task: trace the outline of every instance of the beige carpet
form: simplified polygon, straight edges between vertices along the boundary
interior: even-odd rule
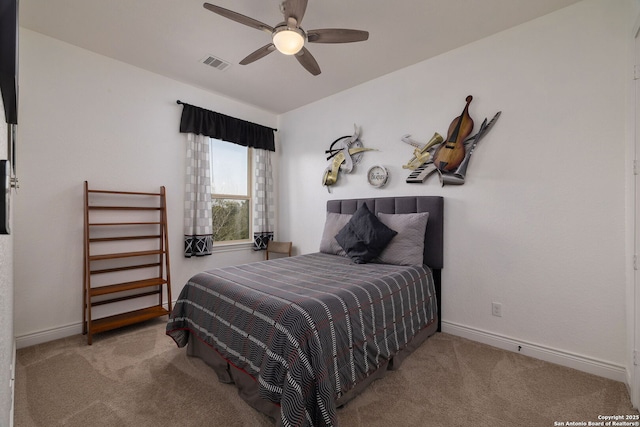
[[[215,374],[199,360],[187,357],[164,332],[164,321],[159,320],[95,336],[93,346],[88,346],[83,335],[18,350],[17,354],[15,427],[40,426],[136,426],[273,426],[273,422],[246,405],[237,395],[232,385],[218,383]],[[598,421],[598,415],[616,415],[639,414],[632,407],[624,384],[544,362],[446,334],[436,334],[407,359],[399,371],[391,372],[338,412],[342,427],[397,426],[554,426],[554,422],[581,421]]]

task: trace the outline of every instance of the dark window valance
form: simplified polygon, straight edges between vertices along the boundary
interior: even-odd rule
[[[239,119],[208,110],[178,101],[178,104],[183,104],[183,110],[180,125],[180,133],[188,133],[199,134],[245,146],[268,150],[275,151],[274,134],[274,129]]]

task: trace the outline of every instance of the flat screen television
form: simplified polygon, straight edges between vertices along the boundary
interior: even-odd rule
[[[12,124],[17,124],[18,84],[18,31],[19,27],[18,22],[18,0],[0,0],[0,90],[2,94],[6,122]]]

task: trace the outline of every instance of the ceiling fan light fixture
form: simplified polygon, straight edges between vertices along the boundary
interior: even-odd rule
[[[273,43],[278,51],[286,55],[293,55],[299,52],[304,45],[305,39],[303,31],[297,28],[290,28],[285,26],[275,29],[273,36]]]

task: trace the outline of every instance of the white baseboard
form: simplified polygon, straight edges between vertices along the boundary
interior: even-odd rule
[[[64,338],[82,333],[82,322],[68,325],[32,333],[16,337],[16,345],[18,349],[40,344],[59,339]]]
[[[18,349],[40,344],[59,339],[68,337],[70,336],[82,334],[82,321],[64,326],[49,329],[23,335],[16,337],[16,345]],[[165,301],[163,305],[165,309],[168,309],[168,305]],[[175,306],[175,301],[173,301],[171,306]]]
[[[504,336],[463,325],[442,321],[442,331],[454,335],[502,349],[525,355],[530,357],[568,367],[624,383],[629,385],[627,371],[623,366],[577,354],[572,353]]]

